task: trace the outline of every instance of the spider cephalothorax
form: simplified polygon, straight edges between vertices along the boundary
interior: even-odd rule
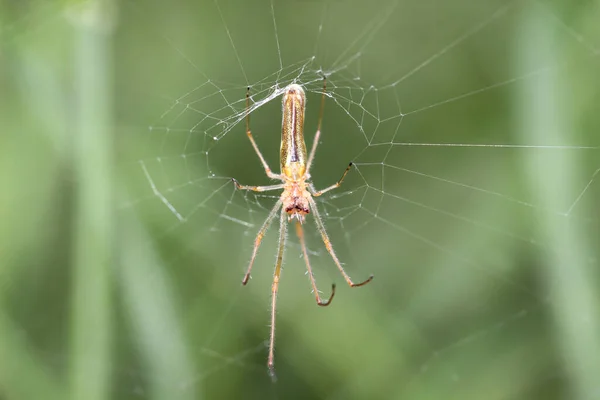
[[[309,203],[305,195],[298,195],[299,189],[294,187],[290,193],[283,191],[281,198],[284,206],[284,210],[288,215],[288,221],[292,221],[295,217],[300,223],[304,223],[305,215],[310,213]],[[310,196],[310,193],[307,194]]]
[[[318,127],[308,160],[304,138],[304,115],[306,99],[304,90],[299,84],[291,84],[285,88],[282,103],[282,134],[280,156],[281,174],[273,173],[259,150],[250,130],[249,123],[249,87],[246,97],[246,133],[269,178],[280,180],[281,183],[268,186],[252,186],[240,185],[234,178],[233,181],[238,189],[260,192],[281,189],[284,190],[257,234],[250,262],[242,283],[247,284],[261,240],[280,209],[280,225],[279,244],[272,289],[271,326],[268,366],[271,374],[274,378],[275,307],[287,232],[287,224],[296,218],[296,232],[299,239],[314,294],[318,305],[323,306],[329,305],[335,294],[335,284],[333,284],[331,296],[325,302],[321,298],[311,268],[305,243],[302,225],[307,214],[312,214],[327,250],[349,286],[354,287],[361,286],[371,281],[373,276],[360,283],[354,283],[345,271],[333,249],[313,197],[317,197],[340,186],[353,164],[349,164],[339,181],[318,192],[310,182],[310,168],[315,155],[320,136],[326,89],[326,82],[324,78]]]

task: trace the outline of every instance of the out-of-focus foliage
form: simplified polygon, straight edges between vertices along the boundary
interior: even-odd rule
[[[600,328],[598,268],[600,177],[600,80],[600,6],[599,2],[468,0],[330,1],[70,1],[0,2],[0,399],[338,398],[343,399],[592,399],[600,396]],[[375,281],[360,289],[347,289],[309,222],[309,246],[319,285],[325,291],[334,280],[339,288],[331,308],[315,306],[296,239],[291,234],[277,314],[276,383],[271,383],[266,370],[268,307],[277,228],[266,237],[248,287],[240,285],[256,233],[274,199],[236,193],[227,178],[233,176],[246,185],[268,183],[244,133],[243,115],[245,87],[251,85],[258,100],[296,76],[309,85],[306,129],[309,146],[316,126],[320,87],[318,68],[331,72],[322,141],[312,175],[318,188],[334,182],[351,159],[358,163],[338,193],[320,203],[335,248],[349,273],[358,280],[375,273]],[[252,112],[252,129],[269,163],[277,170],[280,121],[279,98]],[[206,127],[218,132],[231,128],[217,143]],[[301,76],[298,68],[314,54],[315,60]]]

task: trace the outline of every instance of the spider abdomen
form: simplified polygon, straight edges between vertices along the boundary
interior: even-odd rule
[[[304,138],[304,118],[306,97],[303,89],[300,85],[292,84],[286,88],[282,101],[282,136],[280,152],[281,172],[291,178],[294,174],[300,176],[304,174],[306,163],[306,148]]]

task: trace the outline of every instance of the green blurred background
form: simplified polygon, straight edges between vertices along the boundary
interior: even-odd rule
[[[0,399],[221,399],[225,398],[432,399],[600,399],[600,283],[599,276],[600,122],[600,2],[468,0],[330,1],[61,1],[0,2],[0,177]],[[350,160],[356,163],[343,186],[318,202],[334,246],[348,273],[357,281],[375,273],[375,281],[360,289],[347,288],[310,222],[306,226],[309,250],[319,286],[327,296],[331,281],[339,285],[333,305],[320,309],[314,303],[297,239],[290,233],[278,304],[276,357],[277,383],[270,382],[266,367],[270,288],[277,241],[277,222],[264,241],[248,287],[240,286],[256,233],[276,198],[234,191],[229,178],[260,186],[269,182],[245,136],[243,120],[246,86],[252,89],[252,130],[268,162],[277,171],[281,98],[267,99],[293,80],[304,85],[308,94],[306,133],[309,146],[316,128],[323,70],[329,78],[321,142],[312,174],[318,188],[334,183]]]

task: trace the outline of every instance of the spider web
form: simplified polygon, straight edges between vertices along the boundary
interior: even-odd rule
[[[159,266],[147,279],[130,278],[151,293],[170,293],[182,306],[179,321],[165,322],[184,331],[179,360],[187,369],[175,376],[173,393],[185,398],[201,390],[221,396],[240,395],[235,387],[223,388],[223,382],[239,381],[244,390],[283,398],[288,384],[298,384],[318,397],[339,398],[452,396],[482,398],[492,390],[498,398],[551,398],[555,391],[600,392],[586,378],[600,371],[590,355],[598,350],[583,334],[579,348],[568,339],[568,327],[581,326],[598,331],[593,289],[568,305],[555,281],[565,268],[583,272],[598,268],[597,256],[589,247],[597,227],[599,148],[593,105],[598,106],[598,33],[589,16],[565,17],[567,5],[525,1],[468,3],[388,1],[375,6],[350,2],[261,2],[251,7],[224,1],[198,6],[187,4],[129,9],[161,49],[143,50],[134,66],[159,64],[140,74],[152,93],[134,101],[161,101],[149,113],[147,130],[136,119],[122,143],[133,143],[127,154],[127,196],[120,208],[125,216],[139,215],[149,242],[143,246]],[[250,186],[270,183],[245,136],[246,88],[251,87],[251,128],[261,150],[274,172],[278,169],[281,94],[288,83],[300,83],[307,92],[306,137],[310,147],[316,127],[323,75],[328,76],[322,136],[311,176],[318,189],[337,181],[349,161],[355,164],[342,187],[317,200],[335,249],[350,275],[359,281],[374,273],[375,281],[362,289],[346,290],[311,221],[306,226],[309,249],[318,284],[326,296],[331,281],[340,283],[335,302],[327,309],[315,308],[297,239],[290,233],[278,304],[276,366],[282,383],[270,388],[265,366],[269,295],[277,228],[265,238],[248,287],[239,285],[251,254],[254,236],[279,194],[236,191],[230,177]],[[127,391],[146,397],[147,372],[136,368],[119,374]],[[190,18],[197,19],[197,29],[177,29]],[[134,343],[147,325],[141,322],[132,335]],[[150,73],[159,74],[149,86]]]

